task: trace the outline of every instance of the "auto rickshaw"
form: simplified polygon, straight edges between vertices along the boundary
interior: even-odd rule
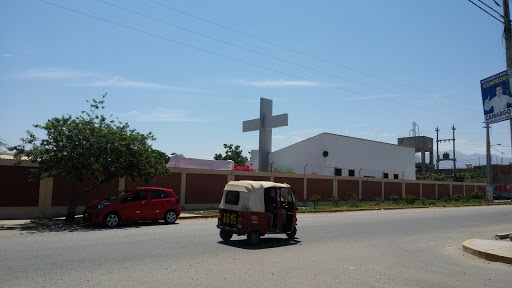
[[[297,223],[296,216],[297,208],[293,192],[288,184],[263,181],[231,181],[224,187],[223,196],[219,208],[218,222],[217,226],[220,230],[220,236],[223,241],[229,241],[235,233],[240,236],[247,235],[248,242],[253,245],[258,243],[261,236],[268,234],[286,234],[288,238],[293,239],[297,232]]]

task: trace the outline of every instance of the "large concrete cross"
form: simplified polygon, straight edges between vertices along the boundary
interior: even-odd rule
[[[249,120],[243,122],[243,132],[255,131],[259,130],[259,138],[258,167],[264,171],[268,169],[269,156],[272,149],[272,129],[285,126],[288,126],[288,113],[272,116],[272,105],[273,101],[269,99],[260,98],[260,118]]]

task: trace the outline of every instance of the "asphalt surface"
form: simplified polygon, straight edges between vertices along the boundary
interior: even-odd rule
[[[480,239],[470,239],[463,242],[462,245],[463,250],[470,254],[474,255],[489,261],[500,262],[508,264],[512,264],[512,232],[505,232],[507,233],[500,232],[494,236],[494,240]],[[218,216],[202,216],[191,214],[183,213],[180,215],[180,219],[209,218],[214,218]]]
[[[469,239],[461,243],[464,251],[468,253],[489,261],[500,262],[508,264],[512,264],[512,232],[497,231],[497,234],[495,235],[493,240],[483,239]],[[62,217],[53,221],[35,219],[33,220],[0,220],[0,236],[19,232],[15,228],[21,225],[31,224],[36,225],[44,225],[49,226],[56,221],[61,221]],[[185,212],[180,215],[178,220],[196,219],[205,218],[216,218],[216,215],[209,216],[197,215]]]

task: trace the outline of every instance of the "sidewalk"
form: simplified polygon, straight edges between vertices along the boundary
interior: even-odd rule
[[[501,240],[504,239],[511,239],[512,232],[510,233],[497,234],[494,238],[497,240],[470,239],[463,242],[462,245],[463,250],[468,253],[490,261],[506,263],[507,264],[512,264],[512,241],[508,240]]]
[[[193,219],[216,218],[219,216],[217,215],[199,215],[183,212],[182,212],[178,218],[178,220],[183,219]]]

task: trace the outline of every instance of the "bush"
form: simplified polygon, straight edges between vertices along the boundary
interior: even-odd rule
[[[448,181],[449,179],[448,177],[442,174],[436,174],[429,172],[427,172],[422,175],[418,177],[418,180],[432,181]]]
[[[392,203],[395,204],[397,204],[401,202],[401,197],[397,195],[393,194],[390,198]]]
[[[450,196],[445,196],[441,198],[440,201],[443,202],[450,202],[451,200]]]
[[[463,199],[463,196],[459,194],[457,194],[453,196],[452,199],[453,201],[457,201],[457,202]]]
[[[422,197],[421,196],[420,201],[422,205],[426,205],[427,201],[428,200],[424,197]]]
[[[359,201],[359,196],[355,194],[351,194],[353,195],[348,199],[349,206],[356,206]]]
[[[483,196],[483,193],[480,191],[475,191],[470,194],[470,199],[474,199],[481,200]]]
[[[320,200],[320,196],[317,194],[314,195],[310,198],[312,199],[310,199],[313,204],[313,206],[315,210],[317,209],[319,200]]]
[[[331,200],[332,204],[332,206],[336,207],[338,206],[339,198],[336,196],[332,196],[330,200]]]
[[[404,201],[405,203],[410,205],[415,203],[416,201],[416,197],[413,195],[406,195],[404,199]]]

